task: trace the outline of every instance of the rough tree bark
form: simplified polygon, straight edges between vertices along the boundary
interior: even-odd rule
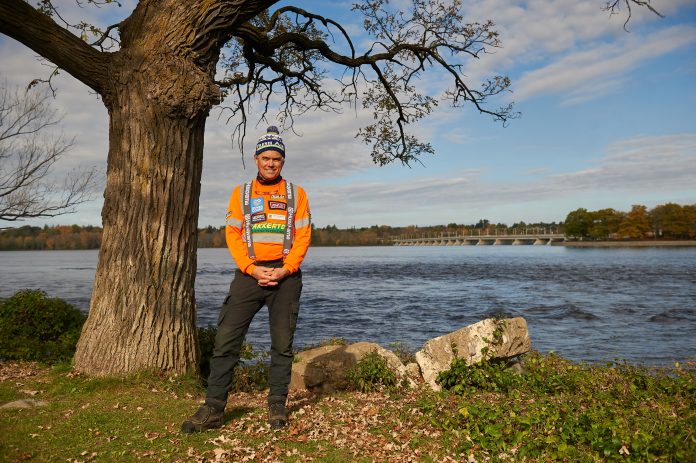
[[[205,83],[209,78],[193,67],[188,73],[171,75],[177,59],[164,55],[143,59],[130,55],[119,58],[129,63],[117,67],[118,90],[107,104],[110,116],[110,138],[105,199],[102,215],[104,232],[88,319],[77,347],[75,369],[92,374],[127,372],[147,368],[183,372],[195,364],[197,357],[194,286],[196,267],[196,232],[202,161],[204,129],[210,98]],[[179,70],[189,64],[179,59]]]
[[[95,50],[20,0],[3,1],[0,10],[0,30],[48,58],[99,93],[109,113],[109,147],[106,186],[102,216],[104,230],[88,319],[77,347],[75,370],[91,375],[121,374],[147,369],[183,373],[196,367],[198,356],[194,286],[196,267],[197,227],[205,121],[212,106],[220,100],[219,90],[213,80],[219,49],[236,27],[275,2],[237,1],[215,2],[141,1],[130,16],[120,24],[121,46],[118,52],[106,53]]]
[[[108,73],[114,86],[105,101],[110,117],[107,181],[102,218],[104,231],[88,319],[77,347],[75,358],[75,370],[91,374],[123,373],[150,368],[168,371],[183,372],[195,365],[198,357],[197,346],[194,285],[196,268],[197,225],[205,120],[216,96],[210,70],[203,69],[168,46],[164,36],[168,33],[182,34],[183,30],[171,30],[186,12],[169,5],[149,9],[140,6],[121,27],[122,48],[111,60]]]

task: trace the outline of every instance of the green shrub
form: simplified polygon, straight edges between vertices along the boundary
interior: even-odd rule
[[[234,373],[232,385],[230,392],[247,392],[262,391],[268,387],[269,368],[268,353],[264,352],[259,352],[253,351],[255,358],[253,362],[246,362],[241,360]]]
[[[508,369],[508,362],[504,361],[500,361],[484,360],[479,363],[472,365],[468,365],[464,359],[459,358],[455,358],[452,362],[449,369],[438,374],[436,381],[442,388],[451,392],[459,395],[476,390],[500,392],[506,392],[510,389],[515,387],[519,382],[519,376]]]
[[[378,390],[383,387],[390,388],[396,386],[397,381],[395,372],[391,370],[385,358],[379,355],[376,351],[372,351],[363,356],[356,364],[356,365],[347,371],[346,375],[347,381],[356,389],[365,392]]]
[[[0,359],[9,360],[31,360],[52,363],[71,359],[87,316],[73,306],[59,298],[48,298],[44,292],[39,290],[21,290],[8,299],[0,301]]]

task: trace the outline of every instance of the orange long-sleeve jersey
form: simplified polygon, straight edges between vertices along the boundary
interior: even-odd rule
[[[257,261],[268,261],[283,259],[283,242],[287,212],[286,191],[285,179],[274,185],[263,185],[254,179],[251,189],[251,198],[254,205],[251,218],[251,230],[254,253]],[[236,264],[243,273],[252,274],[256,262],[249,257],[244,234],[245,225],[242,198],[243,185],[238,185],[233,191],[230,198],[226,218],[226,242]],[[296,192],[292,247],[283,262],[283,267],[293,273],[298,270],[308,249],[311,239],[311,215],[306,193],[300,186],[295,185]]]

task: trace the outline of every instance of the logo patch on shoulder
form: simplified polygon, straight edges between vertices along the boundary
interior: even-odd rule
[[[251,208],[251,212],[252,214],[265,211],[264,210],[264,200],[263,196],[258,198],[251,198],[251,202],[250,204]]]
[[[283,202],[275,201],[270,201],[269,204],[269,209],[278,210],[286,210],[287,208],[287,204]]]
[[[252,215],[251,219],[251,223],[255,223],[264,222],[268,219],[266,219],[266,214],[264,213],[260,213]]]

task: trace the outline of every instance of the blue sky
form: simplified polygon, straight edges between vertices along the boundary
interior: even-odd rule
[[[470,107],[453,109],[444,104],[415,130],[433,145],[437,154],[422,159],[424,165],[376,167],[371,162],[368,149],[353,137],[359,127],[369,122],[372,113],[347,109],[341,114],[309,114],[297,120],[295,128],[299,135],[284,132],[287,154],[284,176],[306,187],[317,226],[420,225],[476,222],[481,218],[509,224],[520,221],[561,221],[574,208],[629,210],[632,204],[696,203],[696,34],[696,0],[655,0],[651,3],[666,16],[663,20],[643,10],[635,11],[627,33],[623,28],[624,16],[611,18],[601,10],[604,0],[463,1],[463,10],[469,20],[494,20],[501,35],[502,47],[478,60],[465,62],[465,72],[475,86],[486,76],[501,74],[511,77],[513,92],[503,98],[513,100],[523,116],[504,127]],[[249,126],[245,172],[239,152],[230,142],[231,125],[225,125],[226,116],[214,109],[207,123],[199,225],[223,225],[228,196],[235,185],[254,175],[249,153],[264,124]],[[77,141],[73,149],[57,167],[56,176],[78,166],[95,166],[105,173],[108,138],[106,111],[100,101],[76,80],[64,73],[57,81],[58,94],[53,104],[63,112],[62,131]],[[48,72],[31,51],[6,37],[0,37],[1,76],[10,85],[25,85],[34,78]],[[301,1],[302,8],[336,19],[353,34],[359,51],[370,44],[361,30],[361,18],[350,10],[350,2]],[[101,190],[90,203],[81,205],[76,213],[51,219],[26,220],[23,224],[100,224]],[[113,23],[131,12],[132,2],[123,2],[123,7],[79,10],[68,0],[60,2],[66,15],[84,15],[97,24]],[[431,73],[426,84],[435,88],[446,85],[442,73]],[[409,1],[395,1],[391,4],[405,9]]]

